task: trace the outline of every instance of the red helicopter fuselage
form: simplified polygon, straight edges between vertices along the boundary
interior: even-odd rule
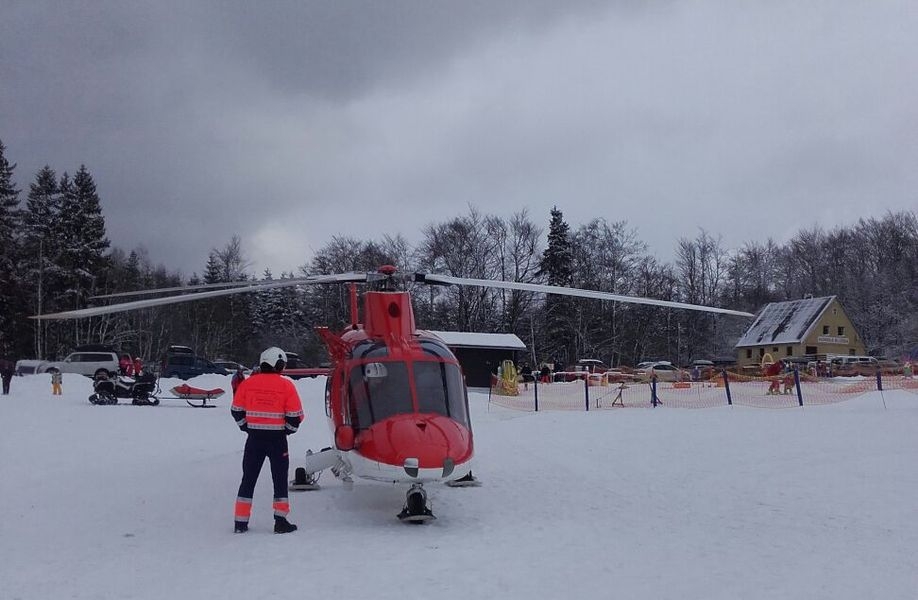
[[[456,358],[443,341],[428,332],[416,331],[409,293],[394,291],[369,291],[364,293],[364,324],[354,323],[343,334],[335,335],[325,328],[318,330],[328,347],[334,365],[326,385],[326,412],[341,458],[355,476],[378,481],[414,483],[455,480],[469,474],[473,452],[473,438],[469,415],[467,393],[461,368]]]

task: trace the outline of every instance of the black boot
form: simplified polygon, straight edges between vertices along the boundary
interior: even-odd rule
[[[297,525],[289,523],[285,517],[277,517],[276,515],[275,520],[274,531],[276,534],[280,534],[292,532],[297,530]]]
[[[235,521],[234,529],[234,533],[244,533],[248,531],[248,523],[244,521]]]

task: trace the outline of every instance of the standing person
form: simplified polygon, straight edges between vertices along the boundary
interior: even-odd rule
[[[551,369],[547,364],[543,364],[543,365],[540,371],[540,383],[551,383]]]
[[[8,359],[2,359],[0,362],[0,379],[2,379],[2,395],[8,395],[9,393],[11,380],[15,372],[15,363]]]
[[[242,461],[243,473],[235,504],[234,533],[247,532],[255,486],[265,458],[270,460],[274,492],[273,506],[275,522],[274,533],[288,533],[296,530],[297,526],[288,522],[289,504],[287,496],[287,480],[289,465],[288,446],[286,436],[296,432],[304,417],[300,399],[292,380],[280,376],[288,361],[285,352],[276,346],[265,350],[260,357],[260,371],[241,383],[236,390],[231,407],[231,413],[240,429],[248,434]]]
[[[242,382],[246,379],[242,365],[238,365],[234,374],[231,380],[231,384],[233,395],[235,395],[237,389]]]
[[[123,354],[119,360],[119,368],[121,375],[126,376],[130,376],[132,373],[132,362],[131,358],[129,354]]]
[[[62,375],[59,369],[55,368],[51,370],[52,395],[62,395]]]

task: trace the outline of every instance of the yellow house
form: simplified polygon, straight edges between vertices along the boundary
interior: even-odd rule
[[[774,361],[790,357],[823,358],[828,355],[865,355],[865,347],[859,335],[843,309],[836,296],[830,296],[772,303],[767,304],[750,327],[736,344],[738,366],[759,365],[764,355],[769,353]]]

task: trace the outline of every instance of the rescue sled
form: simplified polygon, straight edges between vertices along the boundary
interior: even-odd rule
[[[204,389],[200,388],[196,388],[187,384],[183,384],[172,388],[171,391],[177,398],[185,399],[188,404],[193,407],[205,408],[216,407],[212,404],[208,404],[208,400],[212,400],[221,397],[225,392],[222,388]]]

